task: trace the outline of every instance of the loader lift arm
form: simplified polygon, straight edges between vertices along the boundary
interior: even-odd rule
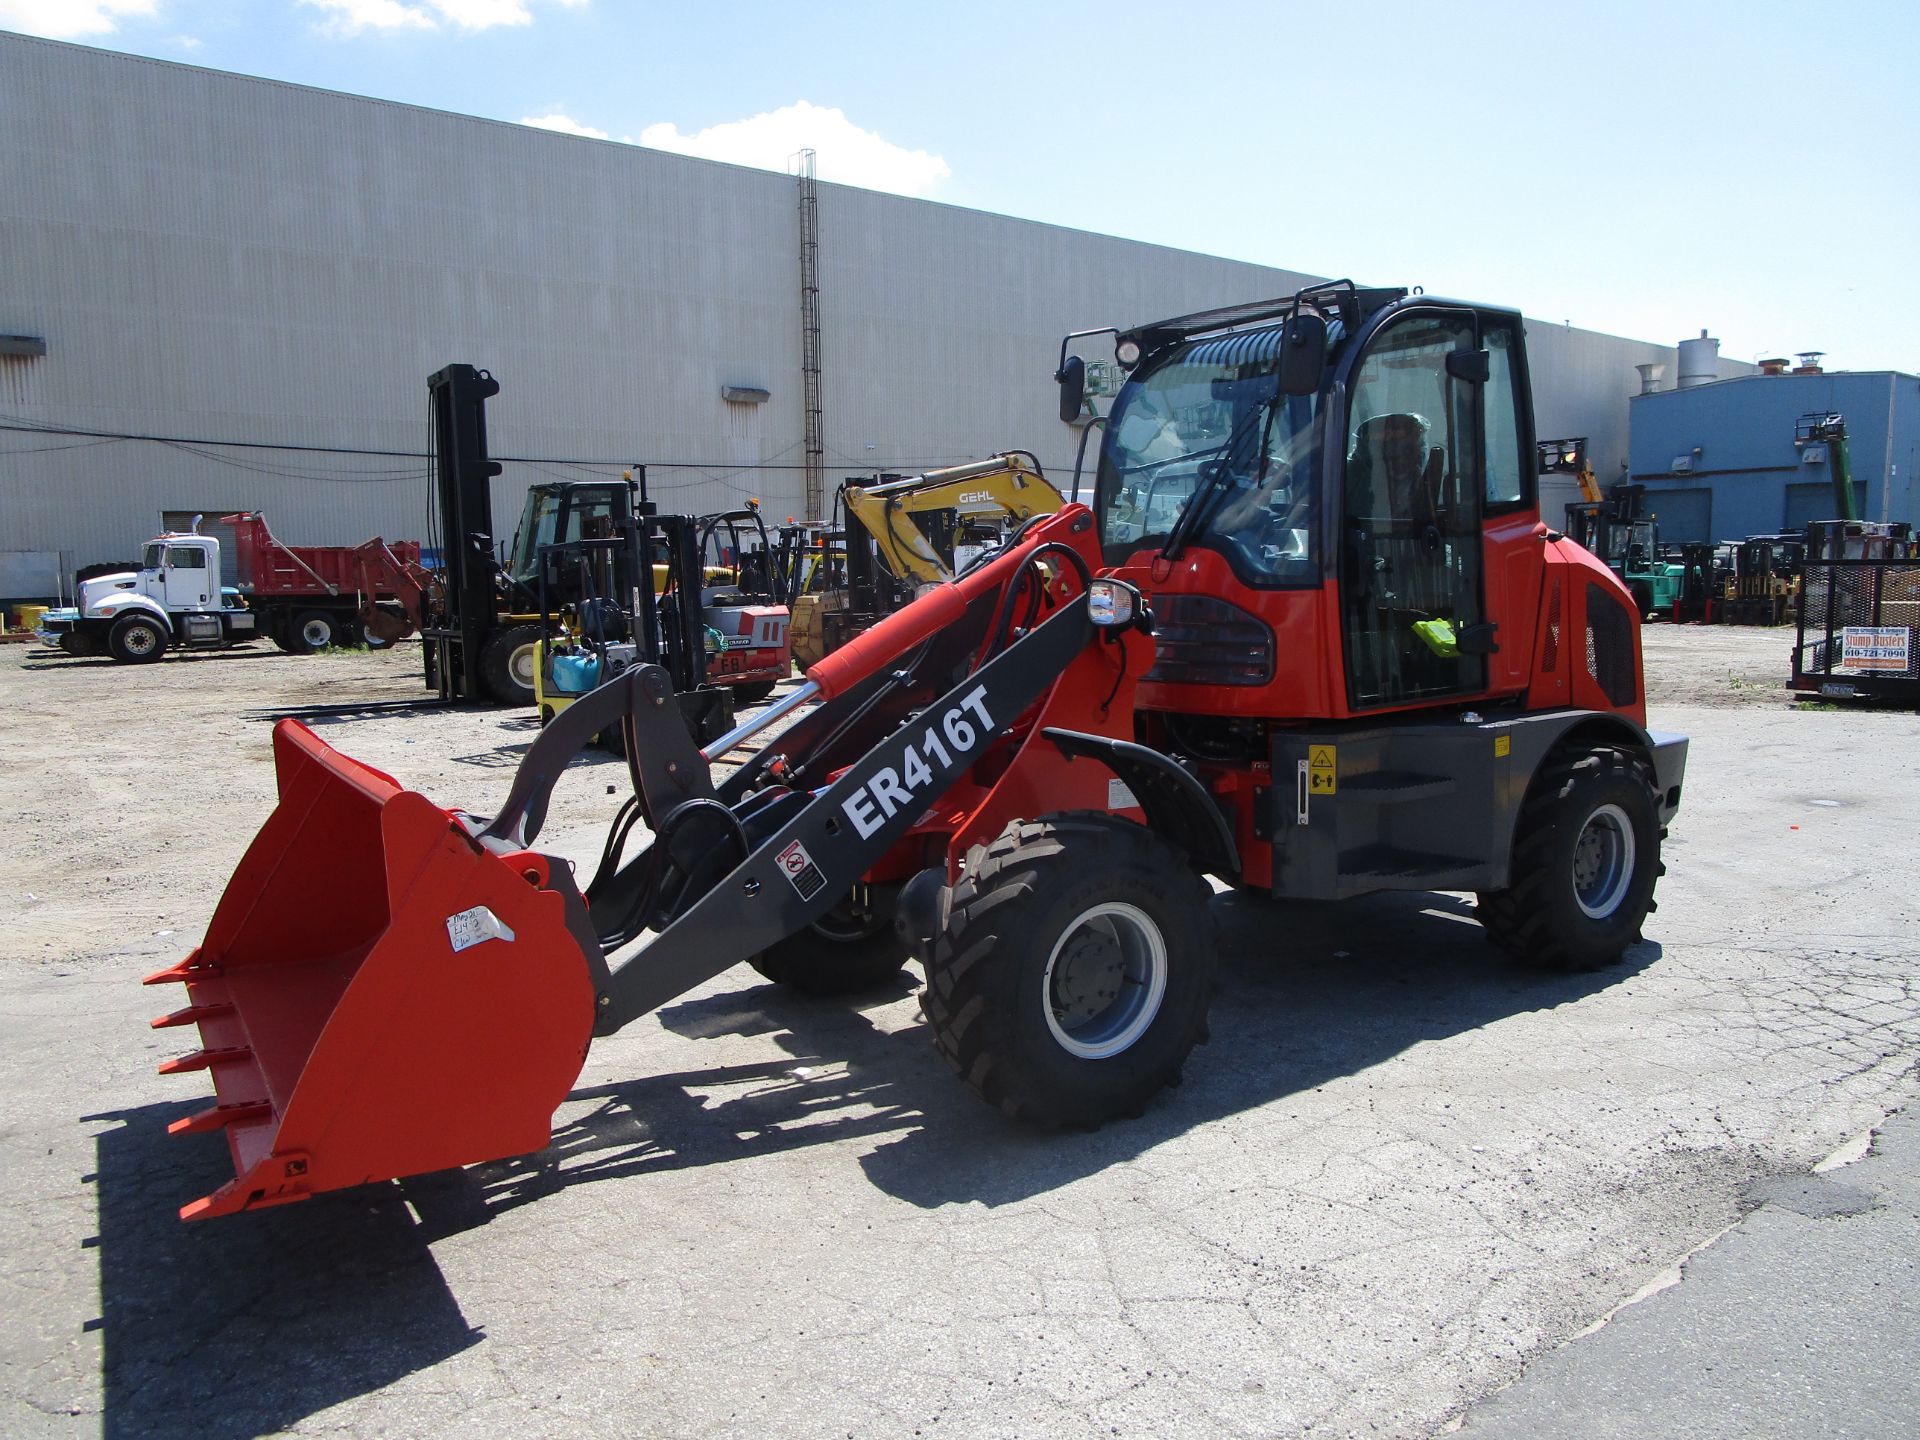
[[[1031,752],[1053,751],[1038,735],[1054,692],[1109,694],[1114,733],[1131,727],[1130,694],[1116,680],[1145,669],[1145,635],[1105,633],[1131,657],[1103,655],[1086,604],[1095,552],[1091,515],[1077,507],[1036,526],[1023,543],[884,622],[815,668],[799,691],[699,751],[686,729],[666,671],[645,665],[577,700],[533,742],[500,812],[489,820],[443,809],[329,748],[293,720],[275,728],[281,797],[217,908],[202,947],[149,982],[185,984],[190,1003],[157,1024],[201,1027],[202,1049],[167,1068],[210,1070],[219,1102],[181,1128],[226,1132],[236,1179],[181,1212],[194,1219],[306,1198],[321,1191],[538,1150],[591,1042],[809,925],[898,850],[913,872],[945,853],[952,823],[932,816],[949,798],[997,829],[1006,818],[982,799]],[[623,727],[634,794],[614,819],[598,870],[582,890],[563,861],[534,851],[552,789],[570,760],[611,723]],[[313,917],[291,899],[317,865],[345,863],[356,871],[350,902]],[[821,703],[717,787],[708,764],[812,699]],[[458,1023],[422,1028],[418,1016],[451,1005]],[[653,840],[629,860],[624,843],[643,820]]]

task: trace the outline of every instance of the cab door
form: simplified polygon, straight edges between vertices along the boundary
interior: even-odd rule
[[[1488,684],[1482,529],[1486,445],[1480,405],[1481,382],[1452,355],[1480,352],[1479,318],[1472,310],[1424,305],[1394,314],[1373,331],[1349,373],[1344,436],[1333,437],[1345,445],[1340,557],[1341,628],[1349,704],[1355,711],[1409,705],[1484,692]]]
[[[167,609],[177,611],[207,608],[217,592],[217,581],[209,565],[207,551],[199,545],[175,544],[165,548],[163,579],[164,596],[163,603]]]

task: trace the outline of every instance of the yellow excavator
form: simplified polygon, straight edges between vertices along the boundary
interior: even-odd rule
[[[1063,508],[1066,500],[1045,477],[1037,458],[1025,451],[1010,451],[977,461],[877,483],[843,485],[838,498],[846,523],[837,546],[830,535],[822,541],[829,584],[799,595],[792,601],[791,638],[793,658],[805,669],[914,598],[923,587],[952,580],[965,563],[969,546],[996,545],[1007,530]]]

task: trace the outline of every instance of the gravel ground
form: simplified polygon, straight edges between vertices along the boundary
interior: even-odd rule
[[[1908,855],[1920,797],[1915,715],[1789,704],[1786,632],[1654,627],[1646,635],[1654,725],[1693,736],[1686,794],[1649,939],[1605,975],[1539,978],[1502,963],[1456,896],[1393,896],[1320,908],[1219,899],[1225,939],[1212,1042],[1146,1117],[1087,1135],[1040,1137],[1009,1126],[953,1082],[918,1026],[910,981],[856,1005],[806,1002],[736,969],[596,1046],[544,1154],[190,1227],[172,1211],[230,1175],[219,1140],[163,1133],[206,1100],[204,1076],[157,1077],[153,1065],[186,1045],[144,1023],[178,998],[136,984],[197,941],[228,874],[274,800],[268,721],[305,705],[346,707],[312,722],[332,743],[451,807],[495,809],[534,727],[525,715],[383,708],[418,696],[416,651],[301,658],[241,651],[131,669],[0,647],[0,809],[14,816],[0,937],[0,1434],[13,1435],[1216,1435],[1434,1433],[1751,1209],[1750,1181],[1800,1173],[1912,1097],[1920,1020]],[[623,769],[592,760],[562,784],[543,845],[579,859],[595,854]]]

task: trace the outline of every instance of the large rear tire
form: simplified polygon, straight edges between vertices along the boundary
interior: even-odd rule
[[[114,624],[108,635],[107,649],[114,662],[140,664],[157,662],[164,657],[171,640],[170,632],[160,621],[150,615],[134,613],[124,616]]]
[[[1191,1049],[1205,1038],[1214,964],[1207,886],[1178,853],[1141,826],[1099,815],[1066,815],[1010,825],[992,844],[969,852],[966,873],[949,897],[947,925],[931,944],[922,1007],[940,1052],[968,1087],[1009,1116],[1047,1127],[1094,1127],[1113,1117],[1138,1115],[1160,1090],[1178,1082]]]
[[[1495,943],[1528,965],[1563,972],[1590,971],[1617,963],[1640,935],[1663,867],[1660,858],[1661,829],[1652,784],[1643,766],[1620,747],[1597,745],[1556,751],[1545,759],[1524,803],[1516,826],[1508,889],[1479,894],[1477,915]]]
[[[488,695],[496,704],[529,708],[535,701],[534,679],[538,663],[536,647],[540,637],[540,627],[536,624],[525,624],[503,628],[486,641],[481,653],[481,680]]]
[[[347,627],[340,616],[318,609],[297,613],[291,621],[282,648],[293,654],[313,654],[330,647],[347,644]]]
[[[850,896],[809,927],[750,958],[751,966],[768,980],[811,995],[836,996],[874,990],[893,980],[907,961],[906,945],[894,931],[893,916],[897,887],[886,887],[859,900]]]

